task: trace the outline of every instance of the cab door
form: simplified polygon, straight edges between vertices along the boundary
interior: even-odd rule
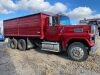
[[[60,37],[59,33],[60,34],[61,27],[59,25],[59,21],[58,17],[50,17],[49,20],[49,24],[46,28],[46,30],[45,35],[47,40],[52,41],[59,41]]]

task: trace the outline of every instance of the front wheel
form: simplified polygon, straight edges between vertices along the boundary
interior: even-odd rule
[[[88,53],[87,49],[86,49],[84,44],[80,42],[75,42],[71,44],[68,48],[68,55],[72,60],[79,61],[83,61],[87,59],[88,57]]]

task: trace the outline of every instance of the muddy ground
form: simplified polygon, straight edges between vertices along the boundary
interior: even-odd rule
[[[70,60],[68,58],[66,55],[66,53],[57,53],[47,52],[39,50],[32,49],[27,51],[23,51],[15,50],[7,48],[6,43],[0,43],[0,75],[100,75],[100,47],[98,47],[97,53],[93,56],[89,56],[89,57],[86,61],[82,62],[78,62]],[[100,43],[100,36],[98,39],[98,43]]]

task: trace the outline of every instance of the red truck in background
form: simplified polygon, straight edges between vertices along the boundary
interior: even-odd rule
[[[92,19],[88,19],[80,20],[80,24],[83,24],[92,25],[96,26],[96,29],[98,29],[99,37],[100,35],[100,18],[96,18]]]
[[[42,13],[36,13],[38,14],[34,14],[26,16],[16,18],[7,20],[4,20],[4,34],[5,38],[9,38],[9,39],[8,43],[12,49],[16,49],[18,48],[20,50],[26,50],[31,47],[37,48],[35,47],[41,48],[41,50],[57,52],[60,52],[65,51],[66,53],[66,57],[68,53],[68,56],[72,59],[78,61],[83,61],[87,59],[89,54],[94,54],[96,50],[96,46],[94,30],[92,27],[93,26],[85,25],[70,25],[70,21],[68,17],[64,15],[59,14],[55,15],[50,15]]]

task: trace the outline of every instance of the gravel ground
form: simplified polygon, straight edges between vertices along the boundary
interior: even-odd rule
[[[36,50],[32,49],[28,51],[24,51],[14,50],[7,48],[5,43],[0,43],[0,75],[100,75],[100,47],[98,47],[97,53],[93,56],[89,56],[89,57],[86,61],[82,62],[78,62],[70,60],[66,57],[66,53],[58,54],[60,53],[44,52],[46,51]],[[100,38],[98,38],[98,43],[100,43]]]

